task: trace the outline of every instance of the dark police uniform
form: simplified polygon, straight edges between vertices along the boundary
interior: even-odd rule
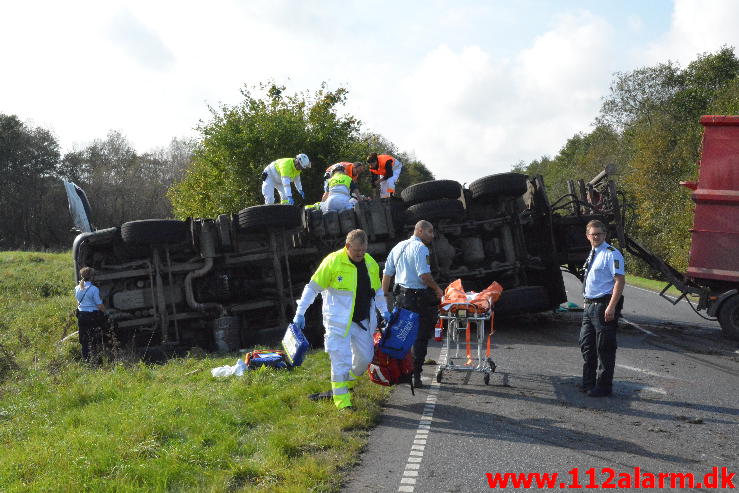
[[[428,247],[415,235],[410,238],[399,243],[392,249],[387,258],[384,269],[383,274],[389,276],[395,276],[395,283],[393,291],[395,305],[409,310],[419,314],[420,318],[418,335],[415,343],[412,348],[414,361],[414,377],[420,379],[422,368],[427,352],[428,340],[432,336],[435,323],[438,316],[438,305],[439,301],[434,291],[423,283],[420,276],[431,272]]]
[[[579,343],[584,361],[582,385],[584,389],[598,389],[606,393],[611,393],[617,347],[616,332],[618,318],[622,309],[623,297],[619,300],[613,320],[606,322],[604,316],[605,311],[610,301],[614,286],[616,275],[625,273],[623,255],[608,243],[604,242],[592,251],[585,265],[584,296],[584,308]]]

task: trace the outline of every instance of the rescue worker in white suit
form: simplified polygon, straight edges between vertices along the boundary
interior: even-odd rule
[[[353,209],[357,202],[359,197],[359,191],[358,187],[352,178],[346,174],[345,168],[341,166],[337,166],[332,171],[331,177],[327,180],[320,208],[324,213],[331,210],[340,211],[348,209]]]
[[[284,158],[278,159],[270,163],[264,170],[262,176],[262,193],[265,200],[265,204],[274,204],[274,190],[277,189],[283,204],[295,204],[292,195],[291,184],[294,183],[297,190],[304,199],[305,196],[300,177],[300,172],[311,167],[311,162],[306,154],[300,153],[294,158]]]
[[[293,323],[302,330],[305,325],[305,313],[320,292],[323,300],[323,324],[326,328],[324,343],[325,350],[329,355],[331,363],[331,391],[310,395],[311,400],[332,399],[338,409],[353,410],[350,391],[367,368],[372,359],[374,351],[373,336],[377,327],[377,309],[387,321],[390,316],[381,284],[378,264],[367,252],[367,234],[360,228],[347,233],[345,247],[325,257],[305,288],[298,302]]]

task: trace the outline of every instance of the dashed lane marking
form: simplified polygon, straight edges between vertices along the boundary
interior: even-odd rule
[[[414,493],[418,476],[432,422],[440,385],[433,377],[432,382],[429,388],[427,399],[411,446],[405,467],[399,484],[398,491],[405,493]],[[443,347],[440,354],[439,361],[446,361],[447,352],[447,348]]]

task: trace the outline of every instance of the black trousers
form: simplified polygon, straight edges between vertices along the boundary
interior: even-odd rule
[[[432,337],[435,324],[438,318],[438,298],[436,298],[434,291],[430,289],[418,290],[406,290],[402,288],[396,288],[394,291],[395,298],[394,299],[395,305],[401,307],[419,314],[420,318],[417,338],[412,348],[412,352],[414,361],[414,375],[420,376],[427,352],[428,341]]]
[[[105,350],[106,344],[107,323],[102,312],[98,311],[89,312],[81,311],[78,315],[79,340],[81,345],[82,356],[85,361],[89,361],[91,356],[100,354]]]
[[[598,302],[596,303],[587,303],[584,308],[579,342],[584,362],[583,367],[582,386],[591,387],[611,391],[614,373],[617,345],[616,335],[618,318],[620,314],[620,308],[616,309],[614,320],[605,323],[604,315],[608,302]]]

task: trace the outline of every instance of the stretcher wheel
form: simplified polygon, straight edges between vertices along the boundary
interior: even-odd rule
[[[436,381],[437,383],[441,383],[442,381],[443,371],[439,370],[438,370],[436,374]]]
[[[487,385],[489,385],[490,379],[490,375],[489,373],[485,373],[484,376],[484,383]]]

